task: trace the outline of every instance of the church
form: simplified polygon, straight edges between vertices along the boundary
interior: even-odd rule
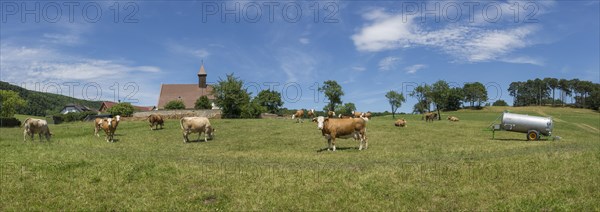
[[[169,102],[175,100],[181,100],[185,105],[186,109],[194,109],[195,104],[196,100],[202,96],[207,96],[210,102],[214,102],[215,98],[212,94],[213,87],[206,82],[207,74],[205,70],[204,65],[202,64],[198,73],[197,72],[198,80],[198,84],[161,84],[160,94],[157,105],[158,109],[164,109],[165,105]]]

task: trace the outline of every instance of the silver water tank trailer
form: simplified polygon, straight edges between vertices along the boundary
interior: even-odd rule
[[[553,128],[553,120],[549,117],[545,117],[531,116],[527,115],[504,112],[501,118],[501,124],[493,126],[493,130],[503,130],[516,132],[527,133],[527,140],[538,140],[540,135],[551,136]]]

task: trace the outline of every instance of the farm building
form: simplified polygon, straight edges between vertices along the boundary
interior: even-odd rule
[[[61,114],[65,114],[75,112],[81,112],[92,111],[96,111],[88,107],[83,105],[79,105],[71,103],[72,104],[68,104],[62,108],[60,112]]]
[[[215,98],[212,94],[213,87],[206,82],[207,74],[203,65],[201,65],[200,69],[197,74],[198,78],[198,84],[161,84],[160,94],[158,102],[158,108],[163,109],[168,102],[175,100],[181,100],[185,105],[187,109],[194,109],[195,104],[196,100],[202,96],[208,96],[209,101],[213,102]],[[213,109],[215,108],[213,103]]]
[[[108,101],[104,101],[101,105],[99,111],[102,112],[107,112],[108,110],[109,109],[119,103]],[[154,110],[157,108],[154,106],[140,106],[132,105],[135,109],[137,111],[149,111]]]

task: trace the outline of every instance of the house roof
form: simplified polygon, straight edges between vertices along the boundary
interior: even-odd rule
[[[96,111],[84,105],[80,105],[72,103],[68,103],[70,104],[65,105],[62,110],[63,110],[67,107],[73,107],[77,109],[77,110],[82,112],[85,111]]]
[[[202,75],[206,76],[207,74],[205,70],[203,65],[201,65],[200,69],[197,75]]]
[[[154,109],[154,106],[141,106],[131,105],[133,106],[135,110],[140,111],[150,111]],[[108,101],[104,101],[100,107],[101,110],[103,106],[107,109],[108,109],[119,103]]]
[[[162,84],[158,104],[158,108],[163,109],[164,107],[169,101],[181,99],[185,103],[186,108],[190,109],[194,108],[197,99],[202,96],[207,96],[209,100],[214,100],[215,98],[212,94],[213,87],[209,85],[205,88],[201,88],[196,84]],[[201,72],[203,69],[201,67]]]

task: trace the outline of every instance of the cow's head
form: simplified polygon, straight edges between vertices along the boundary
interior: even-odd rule
[[[211,126],[206,127],[208,128],[208,135],[209,139],[213,140],[212,139],[214,138],[216,129],[215,129]]]
[[[117,115],[116,117],[116,121],[119,122],[120,120],[120,115]]]
[[[322,130],[325,122],[328,121],[328,118],[322,117],[324,116],[320,116],[314,119],[312,120],[315,121],[315,119],[316,119],[318,129],[321,130]]]

